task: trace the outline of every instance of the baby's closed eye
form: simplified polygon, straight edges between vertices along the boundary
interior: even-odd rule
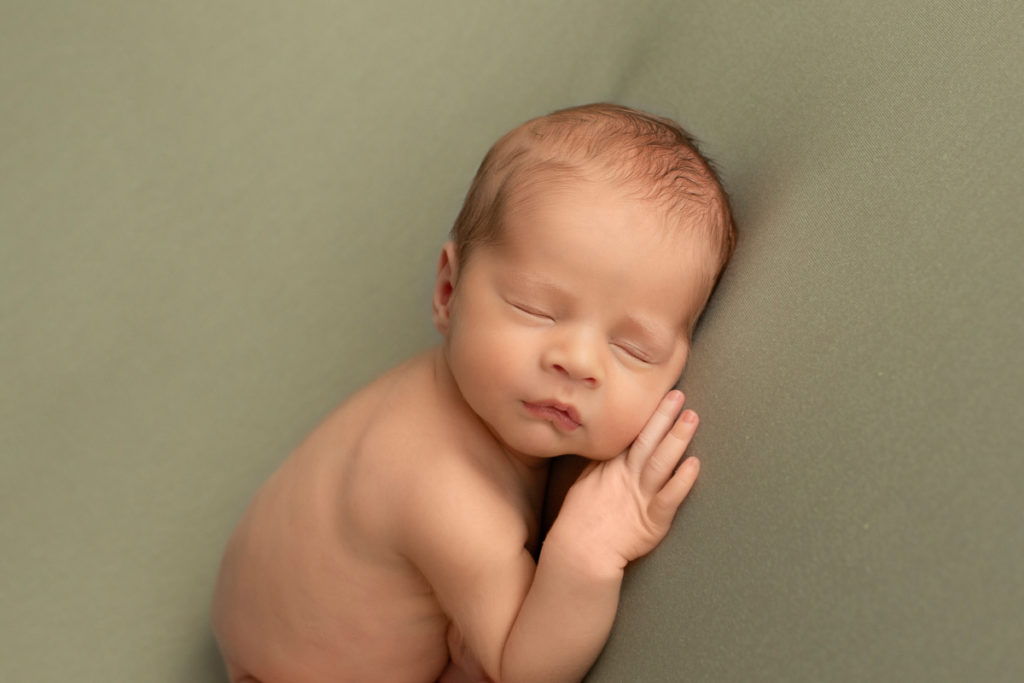
[[[616,340],[612,342],[612,346],[632,359],[640,362],[644,364],[650,364],[655,362],[655,357],[649,350],[639,345],[629,341],[621,340]]]
[[[519,312],[531,318],[544,321],[554,321],[554,315],[540,307],[533,304],[525,303],[514,301],[509,301],[510,305]]]

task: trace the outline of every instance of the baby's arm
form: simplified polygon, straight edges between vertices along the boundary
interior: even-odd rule
[[[675,391],[667,395],[629,450],[611,461],[591,463],[572,486],[544,544],[534,582],[514,626],[509,648],[523,648],[522,656],[513,649],[506,655],[517,662],[534,658],[554,661],[572,652],[572,661],[565,657],[564,677],[550,680],[580,680],[596,658],[607,639],[616,610],[625,565],[653,550],[667,534],[676,511],[690,490],[699,472],[699,462],[691,457],[672,473],[697,428],[697,415],[689,410],[676,421],[683,404],[683,396]]]
[[[545,542],[537,566],[523,545],[525,537],[510,544],[506,530],[517,523],[504,515],[480,508],[470,493],[462,502],[450,495],[438,496],[431,513],[410,529],[410,554],[434,588],[436,595],[491,678],[497,681],[579,681],[595,660],[607,638],[616,612],[623,571],[628,562],[652,550],[666,535],[676,510],[695,481],[700,464],[691,458],[672,473],[696,429],[696,415],[689,411],[673,424],[683,405],[680,392],[670,392],[628,452],[606,462],[591,464],[573,486]],[[445,485],[446,493],[459,490]]]

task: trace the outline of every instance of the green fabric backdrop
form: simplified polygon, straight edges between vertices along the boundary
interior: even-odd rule
[[[1024,679],[1024,304],[1024,124],[1024,5],[1009,1],[820,3],[807,1],[297,2],[97,2],[0,2],[0,675],[3,681],[223,681],[207,623],[207,603],[222,544],[254,488],[328,409],[368,378],[436,339],[429,321],[429,287],[436,255],[478,161],[495,137],[528,117],[587,100],[616,100],[677,118],[694,131],[724,171],[741,229],[741,246],[700,329],[683,386],[704,419],[694,448],[706,466],[668,541],[629,572],[617,626],[589,681],[1015,681]]]

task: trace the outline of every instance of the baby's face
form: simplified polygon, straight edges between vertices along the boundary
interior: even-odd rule
[[[625,198],[616,188],[596,183],[550,191],[516,204],[507,217],[499,244],[477,246],[457,276],[445,346],[452,373],[466,401],[510,452],[532,458],[574,453],[594,459],[613,458],[631,443],[665,394],[679,378],[688,354],[687,324],[705,302],[713,258],[709,246],[685,228],[672,234],[661,212],[649,203]]]

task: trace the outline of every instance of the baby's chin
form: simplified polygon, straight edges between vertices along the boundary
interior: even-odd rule
[[[610,430],[606,429],[600,434],[591,433],[591,438],[580,451],[574,454],[589,460],[600,461],[606,461],[612,459],[626,451],[631,445],[639,431],[638,427],[636,432],[625,429]]]

